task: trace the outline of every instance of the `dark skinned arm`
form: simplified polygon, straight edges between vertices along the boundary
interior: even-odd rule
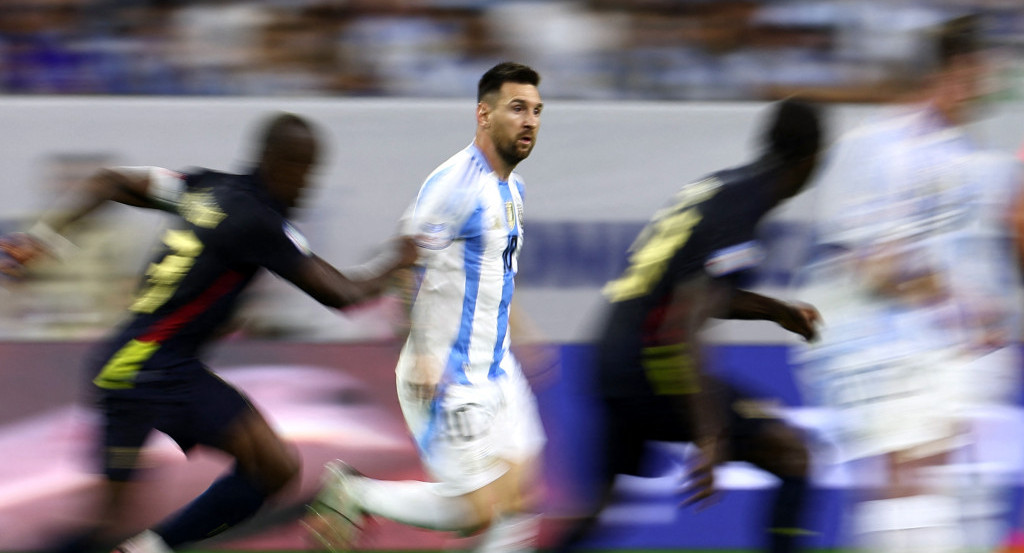
[[[742,320],[763,320],[775,322],[785,329],[801,336],[806,340],[811,341],[817,338],[817,326],[821,321],[820,315],[814,307],[806,304],[785,302],[745,290],[736,290],[733,294],[726,313],[720,318]]]
[[[395,240],[393,248],[383,254],[372,264],[381,267],[370,274],[360,278],[349,277],[318,256],[312,255],[288,280],[321,304],[334,308],[343,309],[375,297],[385,290],[392,282],[397,273],[410,266],[416,261],[418,248],[411,237],[400,237]]]

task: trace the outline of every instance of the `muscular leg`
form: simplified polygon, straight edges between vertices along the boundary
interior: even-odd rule
[[[746,461],[778,477],[781,481],[773,502],[768,529],[769,533],[767,549],[770,553],[787,553],[797,550],[796,538],[804,532],[799,525],[808,490],[809,454],[802,436],[799,431],[780,420],[759,421],[756,432],[746,437],[746,442],[739,451],[739,460]]]
[[[233,471],[214,482],[205,492],[168,520],[160,524],[155,530],[171,548],[211,537],[249,518],[257,512],[267,497],[280,490],[298,474],[298,460],[295,454],[276,434],[257,410],[251,408],[229,426],[223,441],[218,447],[236,459]]]
[[[410,525],[465,534],[484,529],[478,551],[514,551],[532,548],[537,528],[536,466],[542,431],[530,391],[513,381],[505,389],[497,389],[505,398],[500,403],[489,392],[482,395],[475,389],[457,389],[445,398],[444,412],[438,414],[418,397],[401,393],[408,388],[399,383],[400,399],[414,436],[427,435],[431,441],[427,447],[427,465],[439,482],[405,481],[385,481],[350,475],[325,488],[330,495],[321,502],[330,510],[332,501],[338,500],[337,512],[357,510]],[[436,433],[423,433],[435,423]]]
[[[450,495],[441,491],[437,483],[420,481],[388,481],[362,477],[351,478],[348,487],[359,508],[371,514],[422,528],[468,534],[490,527],[494,522],[507,514],[520,513],[532,513],[536,504],[535,491],[532,485],[532,462],[520,464],[513,464],[507,472],[495,480],[475,490],[459,495]]]
[[[512,465],[509,472],[487,486],[471,493],[466,496],[479,516],[483,516],[486,510],[489,514],[488,525],[484,532],[481,540],[475,548],[476,553],[489,553],[523,551],[533,550],[539,527],[539,517],[537,510],[539,503],[539,489],[537,485],[538,461],[531,459],[521,463]]]

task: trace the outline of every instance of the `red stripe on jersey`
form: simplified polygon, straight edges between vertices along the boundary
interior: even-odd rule
[[[230,291],[242,278],[242,274],[234,271],[224,274],[206,290],[191,302],[185,305],[158,322],[146,333],[136,339],[145,342],[162,342],[174,334],[184,325],[197,317],[218,299]]]

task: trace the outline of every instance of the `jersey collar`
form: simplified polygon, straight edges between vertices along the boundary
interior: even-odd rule
[[[486,170],[488,174],[494,174],[497,181],[500,182],[505,182],[498,178],[496,173],[490,165],[486,157],[475,143],[471,143],[467,148],[472,158],[482,166]]]
[[[288,211],[288,207],[270,194],[265,182],[259,174],[257,167],[251,167],[247,173],[248,181],[252,186],[255,193],[271,207],[277,212],[282,215],[287,215]]]

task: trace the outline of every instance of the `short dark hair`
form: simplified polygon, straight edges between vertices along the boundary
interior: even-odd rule
[[[487,71],[479,80],[478,87],[477,102],[482,101],[485,96],[500,89],[504,83],[509,82],[537,86],[540,81],[540,76],[535,70],[526,65],[515,62],[506,61],[498,64]]]
[[[797,160],[817,153],[821,147],[822,127],[818,107],[806,101],[790,98],[776,102],[773,108],[773,115],[769,118],[763,137],[764,143],[768,151],[786,160]]]
[[[281,112],[270,115],[266,118],[256,139],[255,145],[257,152],[261,153],[274,146],[293,129],[302,129],[310,132],[314,131],[311,123],[301,116],[287,112]]]
[[[311,129],[310,123],[302,117],[293,113],[285,112],[280,112],[268,116],[264,122],[259,138],[261,144],[266,144],[276,140],[288,130],[292,127]]]
[[[935,38],[936,60],[938,68],[946,68],[958,57],[982,52],[981,27],[981,18],[976,14],[968,14],[951,19],[942,23],[937,29]]]

